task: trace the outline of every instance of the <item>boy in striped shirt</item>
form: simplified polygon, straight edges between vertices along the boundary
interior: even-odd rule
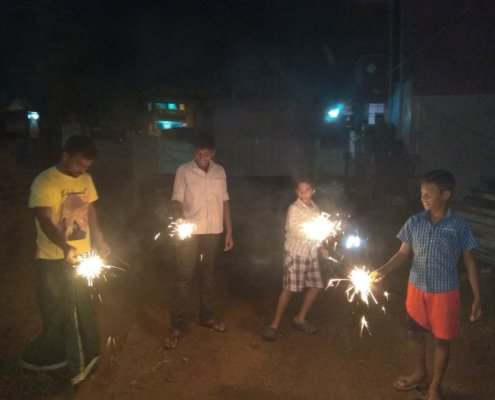
[[[460,304],[458,262],[461,255],[465,265],[474,300],[471,309],[471,321],[478,319],[481,314],[480,292],[474,255],[472,251],[478,244],[466,221],[448,207],[455,188],[455,179],[450,172],[443,170],[434,170],[424,175],[421,180],[421,200],[425,211],[414,215],[408,220],[397,235],[402,242],[400,249],[385,265],[372,274],[375,280],[379,280],[406,261],[412,252],[413,257],[407,292],[406,307],[408,318],[408,336],[415,370],[410,375],[398,378],[393,384],[396,389],[402,391],[413,390],[425,384],[427,376],[425,349],[425,333],[430,330],[435,338],[432,378],[426,400],[442,400],[441,385],[448,363],[451,342],[460,332]]]

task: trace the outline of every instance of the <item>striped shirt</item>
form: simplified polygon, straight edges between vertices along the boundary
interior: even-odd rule
[[[286,233],[285,250],[295,255],[312,258],[317,256],[317,245],[316,241],[307,239],[302,227],[303,223],[308,222],[319,215],[320,211],[317,205],[312,200],[309,207],[299,199],[298,199],[289,206],[285,227]]]
[[[449,209],[446,216],[436,224],[431,224],[428,212],[424,211],[410,217],[397,235],[398,239],[412,247],[413,255],[412,267],[410,272],[409,281],[416,287],[425,292],[443,292],[459,288],[458,262],[462,253],[476,248],[478,244],[467,222],[453,211]]]

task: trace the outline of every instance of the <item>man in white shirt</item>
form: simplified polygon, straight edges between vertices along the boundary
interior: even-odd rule
[[[229,197],[227,189],[226,176],[224,168],[212,160],[215,154],[215,145],[214,138],[208,135],[201,135],[196,138],[194,145],[194,159],[190,162],[180,165],[176,172],[172,197],[172,203],[178,217],[195,224],[196,228],[191,238],[179,241],[177,245],[177,264],[176,279],[171,308],[171,322],[172,328],[165,344],[167,348],[175,348],[183,332],[186,322],[186,312],[189,296],[191,282],[198,260],[200,264],[200,300],[199,319],[201,325],[217,332],[225,332],[226,326],[214,318],[215,299],[214,292],[214,266],[221,235],[225,228],[224,251],[228,251],[234,246],[232,231]]]

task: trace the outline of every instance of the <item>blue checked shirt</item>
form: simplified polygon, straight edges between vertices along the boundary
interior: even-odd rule
[[[317,217],[320,213],[318,206],[313,202],[311,200],[311,208],[304,204],[301,200],[298,199],[290,205],[287,216],[285,230],[286,228],[286,239],[284,247],[287,252],[303,257],[309,257],[313,258],[317,256],[317,243],[313,240],[307,239],[302,227],[303,223],[308,222]]]
[[[416,214],[409,218],[398,234],[397,238],[411,246],[413,253],[413,258],[409,281],[416,287],[425,292],[443,292],[453,290],[459,287],[458,269],[457,265],[461,254],[477,247],[478,243],[465,220],[449,209],[446,217],[436,224],[432,224],[426,211]]]

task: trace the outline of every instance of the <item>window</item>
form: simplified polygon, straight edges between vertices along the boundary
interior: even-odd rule
[[[375,125],[377,121],[377,117],[379,116],[383,116],[385,111],[384,103],[369,103],[368,108],[368,124],[371,125]]]

